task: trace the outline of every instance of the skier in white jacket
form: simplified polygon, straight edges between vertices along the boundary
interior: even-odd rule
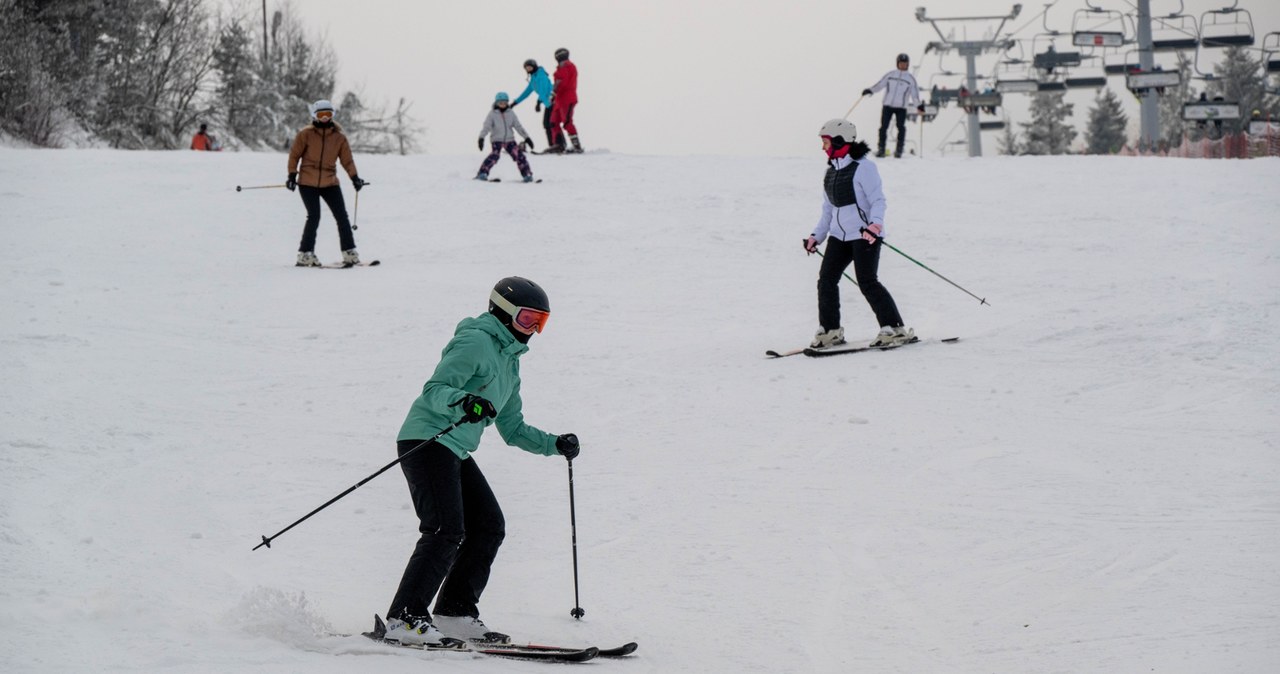
[[[900,158],[903,152],[906,135],[905,123],[907,106],[914,101],[919,112],[923,113],[924,108],[920,95],[918,85],[913,75],[908,72],[909,62],[909,54],[903,53],[898,55],[895,69],[887,73],[873,87],[863,90],[862,95],[866,96],[883,90],[887,91],[884,96],[876,156],[882,157],[887,156],[886,139],[890,119],[895,117],[898,134],[894,156]]]
[[[507,92],[498,92],[491,110],[487,116],[478,140],[478,147],[483,152],[486,135],[492,140],[492,150],[483,162],[475,179],[488,181],[489,172],[501,157],[501,153],[504,149],[515,161],[525,182],[533,182],[531,170],[520,144],[515,141],[517,131],[524,139],[523,144],[533,149],[533,140],[520,123],[516,114],[510,106],[510,100]]]
[[[885,228],[886,201],[877,167],[868,157],[871,148],[865,143],[856,139],[856,126],[845,119],[832,119],[819,130],[829,162],[824,181],[824,198],[821,218],[804,244],[807,254],[817,253],[820,244],[827,239],[817,284],[820,328],[810,346],[817,349],[845,344],[844,330],[841,324],[839,280],[850,264],[854,264],[856,281],[877,319],[881,329],[870,346],[894,346],[914,340],[914,330],[906,328],[890,293],[878,280],[878,264]]]

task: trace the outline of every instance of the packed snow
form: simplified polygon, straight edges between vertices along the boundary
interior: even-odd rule
[[[884,250],[880,276],[919,335],[962,340],[823,359],[765,360],[764,350],[803,347],[816,329],[816,258],[800,248],[819,214],[824,161],[816,141],[811,158],[660,157],[613,154],[531,158],[540,185],[522,185],[509,158],[497,165],[498,184],[470,181],[482,156],[356,157],[362,177],[356,236],[361,254],[381,267],[323,271],[293,267],[304,211],[296,193],[234,187],[284,183],[283,154],[0,149],[0,220],[7,260],[0,274],[0,668],[7,672],[543,672],[548,665],[394,649],[354,636],[386,609],[418,531],[399,468],[382,475],[260,550],[253,546],[395,458],[394,435],[460,318],[483,312],[491,284],[512,273],[537,280],[552,296],[552,321],[522,361],[526,419],[551,433],[578,432],[585,447],[574,465],[582,621],[575,621],[566,462],[507,448],[491,430],[476,457],[504,506],[509,530],[481,608],[488,624],[525,641],[610,646],[635,639],[641,649],[627,660],[594,660],[596,672],[1280,672],[1280,474],[1276,420],[1280,418],[1279,160],[1207,161],[1081,157],[882,160],[891,244],[990,303],[986,307],[904,257]],[[845,326],[852,339],[871,339],[878,326],[854,286],[844,285]],[[326,210],[316,252],[328,263],[340,259],[335,230]]]

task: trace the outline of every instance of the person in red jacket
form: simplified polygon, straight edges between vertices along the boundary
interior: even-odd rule
[[[573,118],[573,112],[578,101],[577,92],[577,84],[578,76],[576,67],[569,59],[569,51],[563,47],[554,52],[558,64],[554,74],[553,103],[550,119],[554,145],[547,151],[558,153],[583,153]],[[572,144],[572,149],[566,149],[565,133]]]
[[[199,130],[192,138],[190,149],[200,151],[213,151],[221,149],[214,138],[207,133],[207,124],[202,123],[199,127]]]

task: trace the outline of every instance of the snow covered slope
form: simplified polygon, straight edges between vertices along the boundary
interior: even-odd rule
[[[551,294],[553,318],[524,361],[526,417],[542,429],[580,434],[585,448],[575,467],[583,622],[574,621],[565,462],[508,448],[491,432],[476,457],[505,507],[509,532],[482,607],[490,626],[534,640],[568,643],[641,642],[632,662],[597,662],[596,669],[638,672],[1280,672],[1280,472],[1276,425],[1280,412],[1280,232],[1279,160],[1212,162],[1075,157],[883,161],[893,244],[989,301],[988,308],[888,250],[880,274],[918,334],[963,341],[824,359],[764,360],[764,349],[803,346],[816,328],[815,258],[799,246],[818,215],[823,158],[533,157],[542,185],[519,185],[509,158],[498,165],[499,185],[469,181],[481,157],[360,157],[359,251],[382,267],[335,271],[292,267],[304,213],[296,193],[233,188],[284,180],[283,155],[0,150],[0,379],[0,668],[7,672],[422,672],[537,671],[544,665],[395,652],[324,633],[364,630],[386,608],[417,534],[402,475],[393,469],[258,552],[255,544],[394,458],[394,434],[459,319],[483,311],[490,285],[509,273],[535,278]],[[846,329],[869,339],[877,327],[853,285],[844,286]],[[317,253],[328,262],[339,259],[334,226],[325,213]]]

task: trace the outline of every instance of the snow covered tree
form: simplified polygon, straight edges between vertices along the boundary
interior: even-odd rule
[[[998,140],[998,150],[1001,155],[1017,155],[1022,154],[1022,148],[1016,132],[1013,127],[1006,118],[1006,123],[1002,133]]]
[[[1178,68],[1181,75],[1181,82],[1177,87],[1166,88],[1159,100],[1160,132],[1159,137],[1167,147],[1173,148],[1181,146],[1185,134],[1190,133],[1193,140],[1198,140],[1199,132],[1193,124],[1189,129],[1182,116],[1184,103],[1193,100],[1196,94],[1195,88],[1192,84],[1192,61],[1182,52],[1177,52]]]
[[[1078,133],[1067,121],[1073,110],[1073,104],[1066,103],[1064,93],[1039,93],[1033,95],[1030,110],[1032,118],[1030,122],[1021,123],[1025,138],[1022,148],[1023,154],[1036,155],[1054,155],[1067,153]]]
[[[1223,120],[1223,132],[1236,133],[1243,131],[1253,110],[1259,110],[1263,117],[1280,115],[1280,103],[1275,98],[1264,95],[1267,82],[1260,59],[1255,59],[1247,49],[1233,46],[1225,50],[1223,60],[1214,66],[1215,78],[1208,83],[1208,98],[1213,99],[1221,97],[1224,102],[1234,102],[1240,104],[1241,118],[1237,120]]]
[[[1094,97],[1094,106],[1089,112],[1089,119],[1085,134],[1087,148],[1086,152],[1090,154],[1114,154],[1124,147],[1127,141],[1126,129],[1128,121],[1127,117],[1123,111],[1120,99],[1111,89],[1107,88]]]

